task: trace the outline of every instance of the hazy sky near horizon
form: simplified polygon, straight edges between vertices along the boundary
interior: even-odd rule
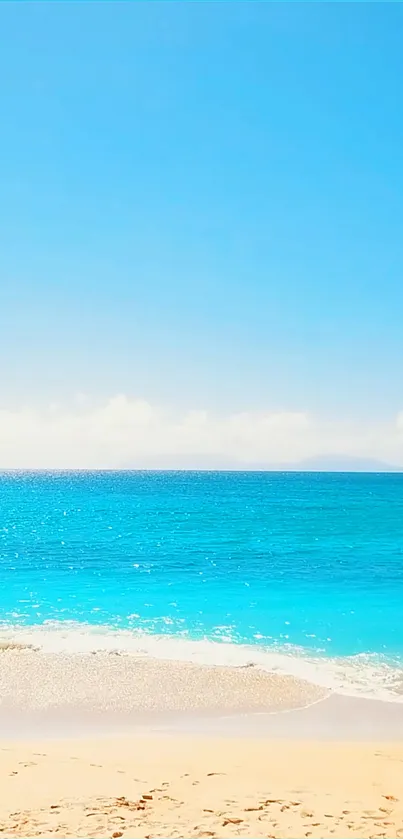
[[[121,465],[123,457],[135,464],[141,455],[153,465],[199,454],[212,464],[234,459],[249,464],[335,453],[372,457],[403,464],[403,6],[365,3],[20,3],[0,3],[0,356],[2,361],[0,412],[0,465]]]

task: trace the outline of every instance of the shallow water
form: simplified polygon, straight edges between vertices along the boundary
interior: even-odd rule
[[[45,649],[118,649],[160,657],[240,665],[252,661],[261,666],[301,676],[346,693],[402,701],[400,670],[403,664],[403,474],[98,472],[94,473],[8,473],[0,476],[0,605],[2,625],[0,640],[33,643]]]

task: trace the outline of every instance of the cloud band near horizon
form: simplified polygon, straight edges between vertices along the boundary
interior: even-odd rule
[[[190,410],[182,413],[151,404],[145,400],[118,395],[95,407],[87,398],[78,399],[70,410],[51,405],[48,409],[25,408],[16,410],[0,409],[0,469],[9,469],[218,468],[290,467],[304,460],[325,457],[338,457],[372,459],[397,467],[403,467],[403,410],[388,421],[327,420],[305,412],[291,411],[274,411],[246,412],[218,415],[206,411]]]

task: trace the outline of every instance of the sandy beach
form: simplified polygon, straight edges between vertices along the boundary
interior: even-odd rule
[[[0,654],[0,831],[3,836],[164,837],[327,837],[403,837],[403,704],[342,697],[295,678],[266,673],[255,668],[203,667],[192,664],[107,654],[85,655],[45,654],[31,650],[7,649]]]
[[[216,738],[131,737],[90,741],[38,742],[2,745],[0,756],[1,785],[0,828],[3,836],[134,837],[291,837],[395,837],[403,837],[403,799],[402,792],[403,744],[370,744],[270,742],[264,739],[223,740]]]
[[[326,696],[329,692],[304,680],[265,672],[255,667],[240,667],[202,666],[183,661],[166,661],[159,659],[107,653],[85,654],[45,653],[33,650],[6,649],[0,655],[0,708],[40,711],[52,709],[90,711],[92,715],[106,714],[119,716],[130,715],[131,720],[141,714],[183,713],[190,712],[237,712],[287,710],[304,707]]]

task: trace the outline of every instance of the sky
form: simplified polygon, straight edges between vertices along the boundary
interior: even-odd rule
[[[147,2],[91,2],[0,3],[0,467],[65,468],[164,467],[249,468],[298,463],[310,458],[354,457],[403,465],[403,5],[361,3]]]

